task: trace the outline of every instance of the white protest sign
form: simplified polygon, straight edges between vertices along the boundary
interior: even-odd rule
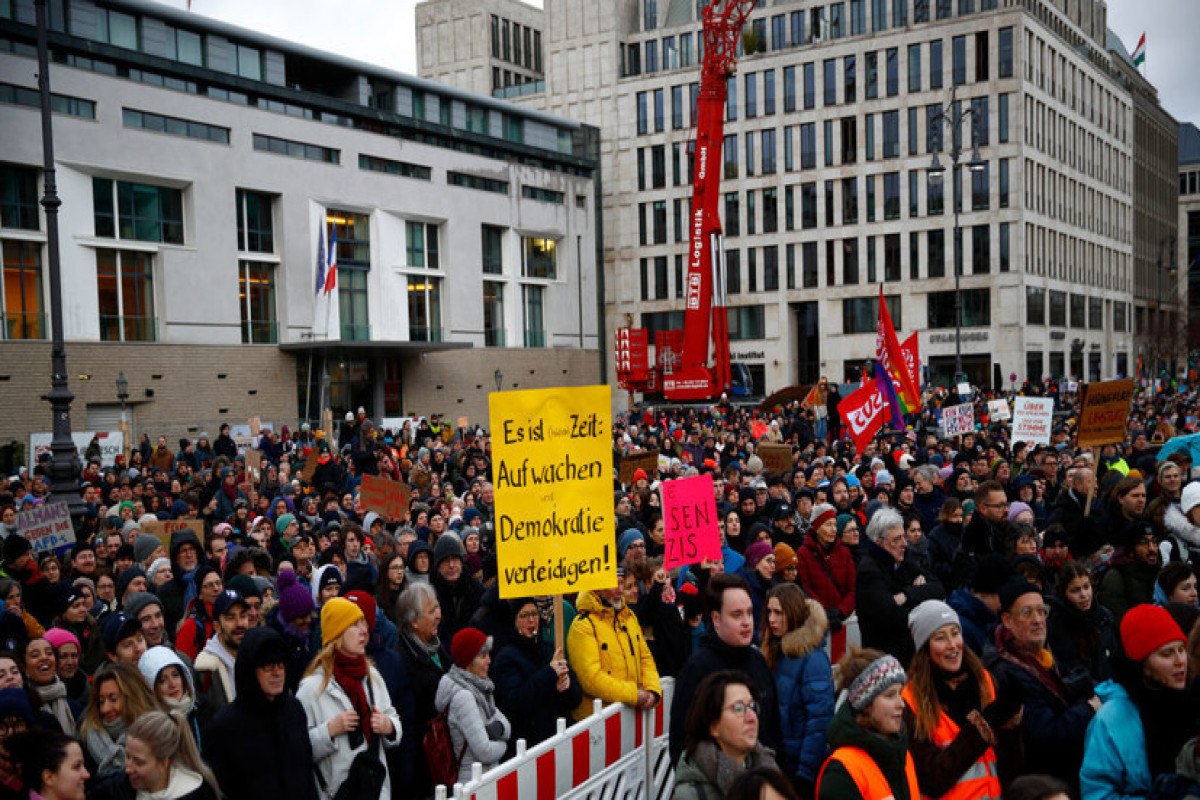
[[[1053,398],[1017,397],[1014,402],[1014,409],[1012,423],[1012,439],[1014,443],[1020,441],[1035,445],[1049,445],[1053,426],[1053,416],[1054,402]]]
[[[1007,401],[1003,399],[994,400],[988,401],[988,414],[990,419],[996,421],[1004,421],[1010,419],[1010,413]]]
[[[946,438],[963,435],[974,431],[973,405],[968,403],[958,405],[943,407],[942,412],[942,419],[944,434]]]
[[[106,468],[114,465],[116,456],[123,452],[124,442],[124,434],[120,431],[81,431],[72,433],[72,440],[76,447],[81,463],[86,465],[85,453],[91,442],[93,436],[97,437],[100,449],[101,465]],[[36,465],[38,457],[44,453],[49,453],[53,437],[53,433],[31,433],[30,438],[30,468]]]
[[[65,503],[49,503],[26,509],[17,515],[17,527],[20,532],[30,543],[34,552],[39,553],[74,544],[75,534],[68,507]]]

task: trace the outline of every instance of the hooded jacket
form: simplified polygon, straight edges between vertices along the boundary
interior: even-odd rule
[[[198,564],[203,562],[204,548],[197,534],[190,527],[172,533],[169,547],[173,578],[159,588],[157,593],[162,605],[167,631],[175,631],[185,612],[185,595],[188,588],[178,561],[180,548],[185,543],[190,543],[195,546],[198,556]]]
[[[218,712],[206,731],[205,757],[215,773],[226,800],[267,800],[272,797],[293,800],[318,800],[314,771],[307,766],[314,763],[304,708],[289,691],[269,700],[259,687],[256,667],[286,658],[286,646],[276,632],[267,628],[257,628],[248,631],[241,645],[235,670],[238,698]],[[287,765],[294,767],[270,769],[263,765]]]
[[[1095,688],[1103,703],[1087,728],[1084,747],[1084,758],[1079,774],[1082,800],[1121,800],[1125,798],[1146,797],[1151,791],[1151,774],[1146,755],[1146,743],[1143,725],[1138,709],[1125,689],[1116,681],[1108,681]]]
[[[828,753],[826,730],[835,712],[835,694],[829,657],[822,646],[829,625],[824,610],[818,601],[807,599],[809,616],[802,626],[785,634],[780,643],[780,658],[775,668],[775,683],[779,701],[782,746],[777,759],[788,775],[797,776],[809,784],[814,782],[820,767]]]
[[[1181,560],[1193,564],[1200,563],[1200,527],[1194,526],[1184,515],[1180,509],[1178,502],[1172,502],[1166,507],[1162,520],[1162,529],[1171,543],[1175,553],[1172,560]]]
[[[581,702],[583,694],[577,677],[569,671],[570,684],[565,692],[557,691],[558,675],[549,664],[554,652],[553,644],[542,641],[541,636],[527,637],[518,635],[511,638],[496,656],[490,673],[495,684],[495,701],[513,726],[509,749],[519,739],[525,739],[527,748],[531,748],[554,735],[558,718],[570,719],[573,711]]]
[[[570,628],[567,643],[570,664],[578,678],[584,695],[574,714],[576,721],[592,714],[593,699],[598,698],[606,703],[619,702],[632,706],[637,704],[639,690],[651,691],[662,698],[662,689],[657,668],[635,615],[630,609],[623,607],[618,611],[603,602],[595,592],[590,591],[579,595],[578,614]]]
[[[848,702],[842,702],[830,723],[827,734],[831,749],[835,751],[842,747],[858,748],[866,753],[879,769],[889,786],[894,800],[921,800],[910,796],[906,774],[908,748],[907,735],[902,731],[898,737],[887,737],[860,727]],[[843,765],[831,757],[823,767],[817,787],[817,800],[883,800],[883,798],[864,797]]]
[[[190,699],[190,708],[187,713],[187,718],[197,745],[201,752],[205,752],[202,736],[203,725],[200,714],[205,705],[204,698],[197,692],[192,672],[175,651],[163,646],[148,648],[136,665],[150,688],[154,690],[159,675],[167,666],[176,666],[184,679]]]

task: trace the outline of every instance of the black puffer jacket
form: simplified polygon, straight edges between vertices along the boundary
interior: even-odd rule
[[[436,715],[435,701],[438,685],[452,663],[444,648],[439,647],[437,662],[402,629],[398,638],[397,647],[407,673],[415,703],[409,716],[405,716],[405,707],[399,706],[403,734],[400,747],[400,764],[401,774],[398,779],[393,779],[395,785],[408,787],[407,797],[427,797],[433,793],[433,787],[421,744],[430,720]]]
[[[515,751],[516,740],[524,739],[528,749],[555,735],[557,718],[572,719],[572,713],[582,700],[582,690],[573,672],[570,673],[570,686],[563,692],[556,691],[557,674],[549,664],[554,652],[553,644],[534,637],[514,636],[497,656],[490,673],[495,684],[495,699],[498,706],[511,723],[510,754]]]
[[[864,541],[863,554],[858,563],[856,601],[863,646],[877,648],[896,657],[903,664],[909,664],[914,653],[913,641],[908,628],[908,615],[918,605],[928,599],[945,600],[945,593],[941,584],[936,578],[924,574],[908,558],[897,565],[891,554],[872,541]],[[904,594],[904,603],[897,604],[895,594]],[[926,579],[919,585],[913,583],[922,576]]]
[[[287,657],[287,646],[277,632],[269,628],[256,628],[248,631],[239,650],[235,666],[236,699],[218,712],[205,733],[206,757],[217,778],[226,800],[266,800],[270,798],[288,798],[292,800],[318,800],[306,714],[299,702],[289,690],[274,699],[267,699],[259,685],[255,668],[266,664],[284,662]]]

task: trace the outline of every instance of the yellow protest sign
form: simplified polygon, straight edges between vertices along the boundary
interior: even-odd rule
[[[592,589],[614,588],[617,584],[612,491],[610,390],[606,385],[493,393],[488,397],[492,440],[496,519],[495,529],[500,598],[569,593]]]

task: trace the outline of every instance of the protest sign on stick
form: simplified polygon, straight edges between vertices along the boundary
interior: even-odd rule
[[[30,507],[18,514],[16,519],[17,529],[29,542],[34,553],[41,553],[74,544],[75,535],[68,505],[64,503],[49,503]]]
[[[711,473],[691,477],[667,481],[662,484],[662,493],[665,549],[664,568],[669,569],[679,566],[723,559],[722,555],[713,481]]]

